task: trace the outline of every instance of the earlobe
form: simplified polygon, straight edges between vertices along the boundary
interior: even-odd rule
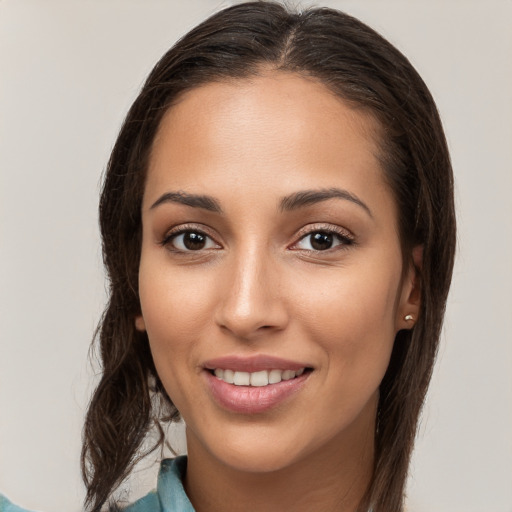
[[[400,303],[397,314],[396,325],[396,330],[409,329],[413,328],[418,318],[421,304],[421,274],[423,254],[423,246],[419,245],[413,248],[411,260],[409,264],[409,268],[402,285],[402,290]]]
[[[141,332],[145,332],[146,331],[144,319],[142,315],[137,315],[135,318],[135,326],[137,330]]]

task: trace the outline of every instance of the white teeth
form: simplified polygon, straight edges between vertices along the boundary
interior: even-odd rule
[[[268,372],[266,371],[258,371],[260,372],[255,372],[250,374],[250,385],[259,387],[268,385],[269,381],[268,376]]]
[[[242,372],[236,371],[234,374],[234,379],[233,383],[238,386],[242,386],[242,385],[246,386],[250,385],[250,374],[247,372]]]
[[[265,370],[251,373],[218,368],[214,370],[215,376],[227,383],[239,386],[247,386],[262,387],[271,384],[276,384],[284,380],[290,380],[303,374],[306,368],[302,368],[296,371],[290,370],[285,370],[273,369],[269,371]]]
[[[269,383],[272,384],[278,383],[281,382],[282,378],[282,371],[280,370],[274,369],[269,372]]]
[[[234,382],[234,373],[232,370],[226,369],[223,373],[223,377],[221,377],[221,379],[228,383],[233,384]]]
[[[289,380],[294,378],[296,374],[295,371],[289,370],[285,370],[284,372],[283,370],[282,379],[285,380]]]

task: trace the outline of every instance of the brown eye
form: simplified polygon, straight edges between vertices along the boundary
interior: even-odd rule
[[[189,230],[173,235],[168,242],[172,245],[174,249],[185,252],[190,251],[197,251],[207,249],[216,248],[217,246],[211,238],[202,232]]]
[[[187,249],[192,250],[196,250],[203,249],[206,244],[206,238],[203,234],[190,232],[183,235],[183,244]]]
[[[313,231],[302,237],[296,245],[296,248],[309,251],[326,251],[341,246],[347,246],[353,244],[353,239],[333,231],[321,230]]]
[[[333,244],[334,238],[333,234],[329,233],[322,232],[318,232],[310,235],[310,241],[311,247],[315,250],[320,250],[318,251],[326,250],[331,248]]]

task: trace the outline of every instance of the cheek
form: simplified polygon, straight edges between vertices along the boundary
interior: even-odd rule
[[[329,364],[336,364],[343,367],[344,374],[348,376],[355,373],[383,375],[387,367],[395,336],[395,317],[400,269],[396,264],[389,270],[383,273],[383,266],[378,264],[366,266],[357,272],[340,269],[334,276],[330,273],[315,276],[314,283],[310,281],[310,286],[304,287],[305,279],[301,280],[301,287],[294,290],[294,296],[301,299],[296,302],[301,305],[300,315],[304,327],[311,338],[316,339],[328,356]],[[306,288],[310,293],[303,293]]]
[[[209,296],[207,280],[198,272],[183,271],[178,268],[173,271],[165,262],[161,265],[149,264],[142,260],[139,275],[139,292],[142,311],[150,341],[155,344],[176,345],[183,341],[192,342],[204,323],[209,317]]]
[[[204,286],[198,288],[198,283],[185,273],[179,270],[170,272],[167,266],[145,265],[142,260],[139,275],[139,290],[142,313],[156,370],[171,400],[181,413],[188,416],[188,407],[190,403],[199,403],[197,399],[191,397],[193,379],[198,371],[199,351],[201,335],[204,331],[205,322],[209,321],[207,294]]]
[[[195,341],[199,339],[202,327],[207,318],[204,295],[193,291],[198,286],[181,272],[171,272],[164,266],[146,264],[144,259],[141,263],[139,278],[139,292],[142,312],[152,354],[156,369],[165,387],[171,398],[176,405],[180,402],[178,394],[183,379],[181,375],[195,366],[194,362],[197,358],[194,353]]]

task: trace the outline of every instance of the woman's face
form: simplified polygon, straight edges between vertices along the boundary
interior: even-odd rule
[[[379,385],[386,370],[397,330],[408,327],[403,315],[418,312],[412,265],[403,271],[395,203],[378,160],[374,121],[337,98],[319,83],[289,73],[271,72],[259,77],[231,82],[214,83],[189,91],[164,116],[152,150],[142,208],[143,236],[139,279],[142,316],[136,318],[136,327],[147,331],[156,368],[168,394],[186,421],[189,452],[242,471],[269,471],[287,467],[314,453],[360,452],[373,438]]]

